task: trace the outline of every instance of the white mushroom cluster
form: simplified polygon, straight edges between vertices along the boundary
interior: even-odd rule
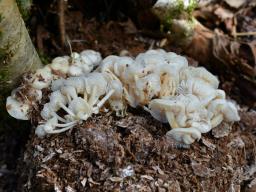
[[[204,68],[188,66],[187,59],[172,52],[167,52],[161,49],[157,50],[151,50],[140,54],[135,58],[111,55],[102,60],[100,54],[91,50],[87,50],[80,53],[73,53],[70,58],[66,56],[55,58],[52,63],[36,71],[28,81],[30,88],[28,94],[32,94],[34,99],[20,99],[17,95],[19,88],[14,91],[11,96],[7,98],[7,109],[10,115],[18,119],[26,120],[30,119],[30,111],[32,106],[40,102],[42,95],[41,89],[46,88],[52,89],[49,98],[49,102],[44,104],[41,114],[42,122],[40,122],[36,129],[36,134],[41,137],[47,134],[59,133],[65,131],[86,120],[94,114],[99,113],[101,108],[109,108],[116,113],[117,116],[125,116],[127,105],[134,107],[141,106],[147,111],[156,119],[162,122],[169,123],[172,129],[166,134],[188,145],[201,138],[201,134],[208,132],[213,128],[217,126],[223,121],[231,122],[240,120],[236,105],[226,99],[225,92],[217,88],[219,84],[218,79]]]
[[[36,103],[40,103],[42,96],[42,89],[49,87],[53,81],[62,78],[66,78],[70,76],[76,76],[85,75],[91,72],[102,60],[101,56],[98,52],[91,50],[85,50],[79,54],[75,52],[71,54],[71,57],[67,56],[57,57],[53,59],[51,63],[38,70],[33,74],[26,78],[26,82],[16,89],[12,91],[12,95],[7,98],[6,107],[9,114],[13,117],[17,119],[26,120],[30,120],[30,112],[32,108]],[[26,89],[26,95],[20,93],[22,89]]]

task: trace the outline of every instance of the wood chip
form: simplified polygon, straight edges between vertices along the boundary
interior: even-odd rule
[[[119,177],[110,177],[109,179],[113,182],[122,182],[123,180],[123,178]]]
[[[215,145],[208,140],[204,138],[202,138],[202,143],[206,146],[212,150],[215,150],[216,149],[216,145]]]
[[[144,179],[150,180],[154,180],[154,178],[148,175],[141,175],[141,178]]]

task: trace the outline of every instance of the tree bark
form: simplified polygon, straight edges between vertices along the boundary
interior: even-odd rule
[[[0,0],[0,90],[1,94],[12,89],[18,82],[21,75],[28,71],[32,71],[38,68],[42,65],[38,55],[33,45],[26,28],[23,20],[20,14],[15,0]]]

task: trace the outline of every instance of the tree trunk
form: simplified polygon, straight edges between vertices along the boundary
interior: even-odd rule
[[[31,70],[34,70],[42,65],[40,60],[34,47],[27,31],[23,20],[20,14],[15,0],[0,0],[0,91],[2,95],[4,92],[8,91],[16,85],[19,79],[22,74]]]

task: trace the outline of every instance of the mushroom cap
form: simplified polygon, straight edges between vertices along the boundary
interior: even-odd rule
[[[234,103],[233,103],[229,101],[227,101],[226,106],[223,110],[223,113],[225,120],[230,122],[235,121],[240,121],[240,116],[239,116],[237,108]]]
[[[219,85],[219,81],[218,78],[208,71],[203,67],[197,67],[189,66],[180,71],[180,79],[183,80],[187,80],[193,78],[199,79],[203,81],[212,87],[212,88],[217,89]]]
[[[195,140],[199,140],[201,138],[201,134],[200,131],[195,128],[191,128],[193,127],[189,128],[175,128],[167,132],[166,135],[171,137],[178,141],[183,142],[186,144],[190,144],[194,142]]]
[[[52,118],[47,121],[43,124],[38,125],[35,131],[35,133],[38,137],[43,138],[46,134],[51,132],[54,128],[55,126],[58,122],[57,118],[58,117],[54,116]]]
[[[50,84],[53,78],[53,75],[52,75],[50,67],[47,64],[45,67],[41,69],[37,69],[36,73],[33,76],[31,80],[31,86],[35,88],[36,89],[40,89],[47,88]]]
[[[7,112],[13,117],[17,119],[24,120],[28,120],[30,119],[29,115],[30,105],[26,104],[27,103],[22,103],[13,98],[14,97],[9,96],[8,98],[7,96],[6,106]]]
[[[163,55],[164,59],[166,62],[167,63],[171,66],[178,72],[179,72],[183,69],[188,67],[188,62],[186,58],[182,56],[175,54],[177,53],[171,52],[169,52]]]
[[[81,117],[87,115],[89,116],[87,117],[90,117],[92,112],[92,109],[86,101],[80,97],[76,97],[78,98],[73,99],[69,104],[68,108],[76,115],[77,115],[79,119]]]
[[[172,110],[176,110],[176,107],[178,107],[178,105],[176,101],[167,99],[154,99],[150,101],[148,105],[149,111],[153,117],[162,122],[167,123],[168,121],[165,113],[168,109],[169,112],[170,108]]]
[[[57,79],[52,82],[51,86],[51,90],[54,91],[58,90],[62,87],[60,86],[63,86],[65,81],[66,81],[66,79],[60,78],[61,79]]]
[[[148,103],[148,101],[159,94],[161,88],[160,85],[160,79],[158,75],[154,74],[150,74],[146,76],[141,78],[136,78],[135,85],[135,93],[139,99],[139,103],[144,104]]]
[[[198,122],[194,122],[192,123],[192,127],[195,128],[202,133],[205,133],[209,132],[212,128],[211,126],[211,122],[209,121],[202,121]]]
[[[57,90],[57,91],[52,92],[49,98],[50,100],[51,105],[53,108],[55,110],[59,108],[59,104],[63,104],[66,105],[68,101],[66,97],[59,91],[61,90]]]
[[[80,66],[76,65],[71,65],[68,70],[68,75],[73,76],[79,76],[83,75],[83,70]]]
[[[28,91],[27,92],[27,96],[31,98],[32,98],[31,102],[34,103],[37,101],[41,101],[42,97],[42,90],[33,88],[34,87],[29,87]]]
[[[156,53],[152,53],[152,51],[150,52],[141,53],[135,58],[135,62],[138,66],[139,65],[143,68],[145,68],[147,66],[158,66],[156,65],[161,64],[165,63],[165,61],[162,55],[163,54]]]
[[[42,109],[40,114],[43,119],[46,120],[47,120],[53,116],[53,113],[55,113],[54,107],[53,109],[51,103],[47,103],[45,104],[44,105],[43,109]]]
[[[120,56],[113,55],[109,55],[111,56],[108,56],[102,60],[101,65],[99,67],[100,71],[103,72],[107,70],[109,70],[113,72],[114,66],[114,64],[118,61],[119,57]]]
[[[71,86],[62,86],[60,89],[61,93],[65,96],[67,97],[76,98],[77,97],[77,93],[75,87]]]
[[[69,66],[69,61],[70,57],[68,56],[64,56],[62,57],[57,57],[53,59],[51,65],[50,63],[50,67],[54,70],[59,71],[64,74],[66,74],[68,72]]]
[[[93,90],[93,88],[96,88],[97,92],[97,95],[101,95],[100,96],[106,93],[106,91],[108,83],[106,79],[105,80],[105,75],[101,73],[95,72],[91,72],[93,73],[87,74],[89,75],[85,78],[84,79],[86,91],[89,94],[91,94]]]
[[[151,109],[155,108],[153,109],[162,109],[166,111],[170,111],[176,113],[184,109],[185,106],[184,105],[182,102],[172,98],[173,99],[153,99],[149,104],[149,108]]]
[[[80,55],[83,66],[84,65],[92,66],[92,67],[91,71],[95,66],[99,65],[102,60],[101,54],[100,53],[93,50],[85,50],[81,52]]]
[[[119,58],[116,63],[115,63],[113,67],[114,71],[113,71],[115,75],[116,75],[121,78],[124,74],[125,71],[127,67],[128,66],[132,65],[134,62],[134,61],[131,57],[123,56],[121,57],[119,57]]]
[[[207,108],[209,115],[210,120],[211,118],[219,113],[223,113],[222,112],[226,105],[227,101],[224,99],[216,99],[212,101],[211,101],[207,107]]]
[[[44,129],[45,125],[43,124],[39,125],[38,125],[35,130],[35,134],[40,138],[42,138],[47,134],[45,130]]]
[[[75,61],[79,59],[80,61],[80,54],[76,52],[72,52],[71,55],[71,56],[73,63],[72,63],[73,65]]]

